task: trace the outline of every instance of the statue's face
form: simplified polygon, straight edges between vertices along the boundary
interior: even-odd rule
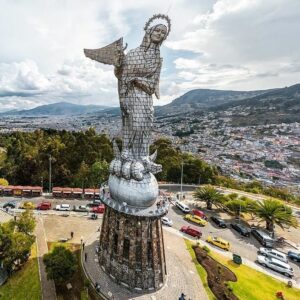
[[[166,35],[167,31],[167,29],[165,25],[159,25],[155,27],[151,35],[151,41],[154,43],[159,43],[163,41]]]

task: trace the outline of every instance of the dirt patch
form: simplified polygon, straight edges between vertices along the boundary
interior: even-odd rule
[[[226,267],[218,262],[208,255],[207,251],[198,246],[193,246],[197,260],[205,269],[207,273],[207,278],[208,284],[213,293],[218,300],[240,300],[233,293],[227,285],[228,281],[236,282],[237,278],[235,274],[230,270]]]

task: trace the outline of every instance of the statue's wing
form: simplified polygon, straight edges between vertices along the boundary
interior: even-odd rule
[[[120,39],[104,47],[97,49],[84,49],[84,52],[85,56],[93,60],[106,64],[113,65],[117,67],[121,66],[124,55],[124,51],[126,47],[124,49],[123,44],[123,38],[120,38]]]

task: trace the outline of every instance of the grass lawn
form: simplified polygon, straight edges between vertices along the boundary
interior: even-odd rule
[[[283,292],[285,299],[292,300],[300,300],[300,289],[290,288],[284,283],[272,277],[244,265],[237,265],[231,260],[219,254],[212,252],[211,256],[226,266],[234,272],[238,278],[238,282],[229,282],[229,284],[233,289],[235,295],[241,299],[254,300],[258,300],[262,299],[267,300],[274,300],[276,292],[281,291]]]
[[[198,273],[200,277],[204,287],[207,293],[210,300],[216,300],[216,298],[210,289],[207,282],[207,275],[206,271],[197,260],[196,257],[195,253],[192,247],[192,243],[188,240],[185,239],[185,242],[188,250],[192,258],[192,260],[196,267]]]
[[[0,287],[0,299],[18,300],[22,299],[23,300],[41,300],[41,290],[38,267],[37,256],[36,244],[33,244],[31,251],[31,255],[29,259],[26,263],[21,270],[13,274],[4,285]]]
[[[284,295],[285,299],[292,300],[300,300],[300,290],[293,288],[288,288],[286,284],[267,275],[249,267],[244,265],[238,265],[228,258],[213,251],[210,251],[209,255],[227,267],[235,273],[238,279],[238,282],[228,282],[229,286],[232,287],[234,293],[237,297],[241,299],[254,300],[272,300],[276,299],[275,295],[277,291],[282,291]],[[192,243],[190,241],[186,241],[187,245],[191,248]],[[201,276],[200,276],[202,281],[204,282]],[[194,260],[195,254],[193,258]]]

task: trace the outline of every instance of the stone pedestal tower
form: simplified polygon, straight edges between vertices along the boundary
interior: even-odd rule
[[[108,273],[113,280],[133,290],[140,291],[148,291],[162,287],[165,281],[166,273],[166,267],[161,217],[167,213],[168,205],[166,200],[159,193],[157,181],[154,175],[162,170],[161,165],[155,163],[156,152],[150,155],[149,147],[153,125],[153,105],[152,94],[159,98],[159,81],[162,62],[160,55],[160,46],[169,34],[171,26],[168,16],[158,14],[149,19],[144,28],[145,34],[141,45],[125,54],[122,39],[100,49],[84,49],[85,55],[94,60],[115,66],[115,74],[118,79],[118,88],[122,120],[122,147],[121,151],[114,141],[113,145],[115,158],[110,165],[110,174],[107,186],[103,185],[100,192],[102,201],[106,206],[100,238],[99,262],[104,271]],[[158,19],[163,20],[164,24],[149,25]]]
[[[139,216],[129,215],[106,206],[100,238],[100,243],[99,262],[105,272],[109,274],[113,280],[133,290],[140,291],[158,289],[164,284],[166,273],[166,266],[162,228],[159,216]]]

